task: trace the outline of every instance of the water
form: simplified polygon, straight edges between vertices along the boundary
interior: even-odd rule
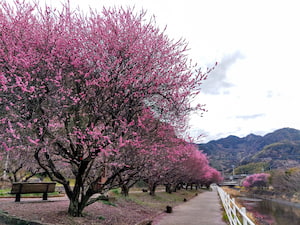
[[[245,198],[240,197],[239,199],[246,209],[254,215],[262,224],[269,225],[300,225],[300,204],[289,204],[281,202],[275,202],[275,201],[259,199]]]

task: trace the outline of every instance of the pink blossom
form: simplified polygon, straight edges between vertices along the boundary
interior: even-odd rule
[[[36,139],[34,140],[29,137],[28,138],[29,142],[35,145],[38,145],[40,140],[38,139]]]
[[[243,182],[243,186],[246,187],[261,187],[266,186],[268,182],[268,178],[270,175],[271,174],[264,173],[260,173],[258,174],[254,174],[247,177],[246,178]]]
[[[9,151],[13,149],[13,147],[8,147],[6,143],[4,142],[2,142],[2,145],[5,151]]]

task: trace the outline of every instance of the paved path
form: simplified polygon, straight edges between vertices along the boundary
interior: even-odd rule
[[[227,225],[223,220],[222,222],[222,217],[221,204],[218,196],[216,191],[211,192],[205,192],[200,194],[196,197],[192,199],[185,203],[173,208],[173,213],[169,214],[165,213],[154,225]]]

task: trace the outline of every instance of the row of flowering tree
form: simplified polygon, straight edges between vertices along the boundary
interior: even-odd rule
[[[174,184],[173,176],[180,177],[181,181],[194,182],[209,180],[216,173],[209,167],[203,154],[195,151],[177,135],[183,130],[189,112],[196,110],[203,110],[201,105],[192,107],[190,102],[199,92],[199,87],[203,79],[207,76],[190,63],[186,55],[187,45],[183,40],[175,41],[171,40],[157,27],[152,19],[146,21],[145,12],[135,13],[130,9],[104,8],[101,13],[92,12],[88,15],[72,10],[67,3],[60,12],[49,7],[41,8],[36,4],[16,1],[13,6],[2,0],[0,7],[0,136],[2,150],[10,153],[10,158],[19,157],[20,162],[25,159],[33,165],[33,157],[38,166],[53,180],[63,185],[70,202],[68,213],[73,216],[81,216],[84,208],[95,201],[91,196],[96,193],[101,193],[115,186],[121,186],[124,192],[141,176],[153,190],[158,183]],[[189,176],[184,175],[179,171],[189,170]],[[70,185],[69,178],[75,179],[74,187]]]
[[[154,195],[156,187],[159,185],[165,185],[168,192],[170,193],[185,184],[203,185],[208,186],[212,183],[218,183],[222,179],[220,173],[209,166],[206,156],[198,150],[197,146],[188,143],[184,140],[177,137],[172,127],[167,124],[162,123],[156,124],[157,122],[149,119],[146,124],[148,124],[145,135],[149,138],[142,139],[146,141],[138,146],[131,144],[124,155],[119,155],[121,158],[120,162],[124,163],[124,172],[120,173],[117,179],[120,186],[121,186],[123,194],[127,195],[130,187],[134,185],[137,181],[142,180],[147,183],[150,195]]]

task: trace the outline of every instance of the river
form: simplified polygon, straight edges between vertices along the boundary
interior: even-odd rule
[[[252,213],[262,224],[269,225],[300,225],[300,204],[294,204],[281,201],[267,200],[263,199],[253,198],[238,197],[239,201],[243,204],[247,211]]]

